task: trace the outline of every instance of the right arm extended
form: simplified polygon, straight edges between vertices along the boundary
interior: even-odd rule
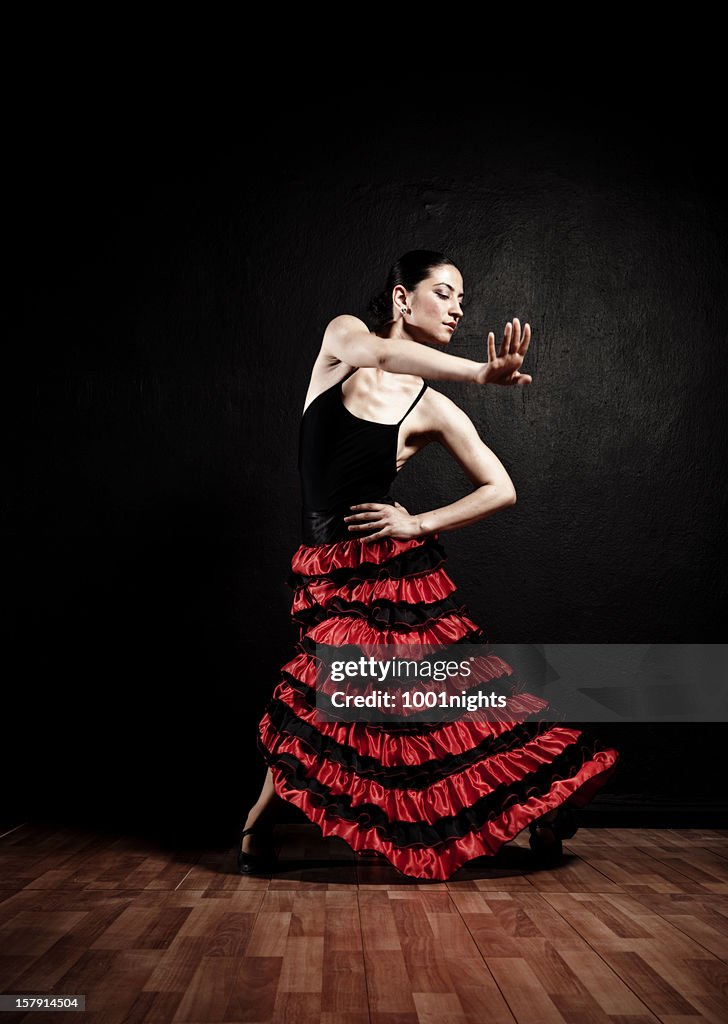
[[[488,336],[489,362],[481,362],[439,351],[426,345],[403,338],[384,339],[372,334],[363,321],[353,315],[343,314],[334,318],[329,324],[324,335],[322,349],[334,359],[352,366],[363,367],[377,367],[389,372],[414,374],[433,380],[451,380],[477,383],[522,384],[531,383],[531,376],[518,373],[530,341],[530,327],[526,323],[522,342],[520,338],[520,322],[516,319],[506,327],[500,354],[496,357],[494,336],[492,332]]]

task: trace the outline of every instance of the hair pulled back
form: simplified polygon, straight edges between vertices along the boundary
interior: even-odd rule
[[[375,330],[384,327],[395,319],[392,297],[392,292],[396,286],[401,285],[408,291],[412,291],[420,282],[428,277],[431,270],[439,266],[446,265],[457,266],[454,261],[441,252],[423,249],[409,251],[399,258],[390,268],[384,289],[371,298],[367,310],[374,322]]]

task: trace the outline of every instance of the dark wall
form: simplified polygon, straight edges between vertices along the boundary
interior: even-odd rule
[[[692,98],[646,88],[642,95],[587,104],[574,92],[502,103],[483,90],[460,102],[429,97],[398,118],[381,117],[382,99],[361,92],[296,94],[282,111],[259,95],[221,125],[203,107],[178,110],[112,97],[101,122],[49,95],[34,121],[16,125],[14,220],[11,225],[15,313],[5,407],[11,410],[9,491],[3,514],[13,666],[6,680],[6,710],[21,727],[8,751],[14,778],[11,813],[186,824],[210,831],[247,810],[265,774],[255,747],[256,723],[294,643],[285,578],[298,540],[297,425],[313,361],[327,320],[343,311],[361,315],[395,256],[417,246],[447,251],[463,269],[467,309],[452,352],[484,360],[487,334],[516,315],[534,331],[525,369],[535,378],[527,390],[432,382],[464,408],[515,480],[518,504],[490,520],[441,536],[463,598],[495,642],[713,642],[725,589],[725,423],[721,361],[726,337],[726,210],[719,167],[694,155],[707,126]],[[624,753],[609,795],[668,804],[665,821],[722,796],[715,772],[724,725],[601,725],[598,732]],[[413,511],[445,504],[467,492],[468,481],[446,452],[432,448],[408,465],[397,485],[399,500]]]

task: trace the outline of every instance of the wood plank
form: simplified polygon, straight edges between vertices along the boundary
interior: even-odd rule
[[[488,957],[488,965],[516,1021],[533,1024],[563,1024],[565,1019],[546,991],[530,964],[521,957]]]
[[[621,1017],[632,1019],[644,1018],[653,1021],[658,1020],[619,975],[605,961],[596,951],[585,943],[580,949],[563,949],[559,953],[564,962],[588,989],[596,1004],[609,1016],[610,1020]]]
[[[724,1024],[728,1017],[728,830],[654,829],[581,830],[567,843],[565,864],[546,872],[525,869],[523,835],[506,854],[472,863],[444,884],[406,880],[380,857],[357,858],[344,842],[323,840],[314,826],[279,825],[281,849],[287,849],[286,870],[270,877],[239,876],[235,868],[235,849],[166,851],[136,837],[26,824],[0,840],[0,983],[5,991],[83,991],[98,1019],[110,1024],[277,1022],[286,1019],[327,1024],[419,1024],[423,1021],[596,1024],[685,1024],[699,1019]]]

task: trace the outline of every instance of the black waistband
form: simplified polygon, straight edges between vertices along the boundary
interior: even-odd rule
[[[352,513],[348,504],[335,510],[311,510],[303,509],[301,517],[302,535],[302,543],[313,546],[354,539],[358,536],[365,536],[374,530],[350,531],[343,517]],[[394,505],[396,500],[388,494],[383,496],[365,500]],[[357,503],[353,500],[351,504]]]

